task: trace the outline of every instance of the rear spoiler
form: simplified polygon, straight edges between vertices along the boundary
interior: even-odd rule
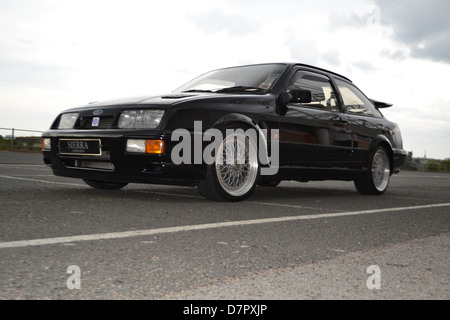
[[[371,99],[373,100],[371,100],[373,104],[374,104],[377,109],[386,108],[392,107],[394,105],[392,104],[387,103],[383,102],[382,102],[375,100]]]

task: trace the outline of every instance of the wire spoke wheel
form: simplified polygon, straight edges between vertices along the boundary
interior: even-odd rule
[[[216,155],[215,168],[217,178],[221,186],[225,192],[232,196],[239,197],[244,195],[247,193],[254,187],[256,179],[258,175],[258,167],[257,150],[254,142],[243,134],[239,133],[233,133],[225,138],[221,144]]]
[[[385,151],[380,148],[375,154],[373,158],[372,166],[371,170],[373,182],[375,187],[378,191],[384,191],[387,187],[389,182],[390,174],[390,167],[389,158]]]
[[[384,193],[387,189],[389,184],[391,173],[391,164],[389,155],[385,148],[379,145],[372,153],[369,158],[367,169],[367,175],[361,178],[354,180],[355,186],[359,192],[363,194],[380,195]]]

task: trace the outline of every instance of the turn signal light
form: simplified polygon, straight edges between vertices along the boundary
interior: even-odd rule
[[[162,140],[146,140],[146,145],[145,152],[149,154],[163,154],[165,150],[165,142]]]
[[[46,150],[47,151],[51,150],[51,140],[48,138],[43,138],[42,141],[42,150]]]

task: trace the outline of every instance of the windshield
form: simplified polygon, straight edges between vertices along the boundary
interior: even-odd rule
[[[209,72],[191,81],[174,91],[174,93],[189,92],[264,92],[271,88],[282,73],[286,66],[283,64],[266,64],[262,65],[255,65],[236,67],[218,70]]]

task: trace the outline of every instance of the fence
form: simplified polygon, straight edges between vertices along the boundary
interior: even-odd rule
[[[447,160],[442,161],[430,160],[429,162],[425,164],[422,168],[423,171],[434,172],[443,172],[450,173],[450,162]]]
[[[41,139],[40,135],[36,137],[37,136],[22,136],[18,137],[16,132],[43,133],[43,131],[23,129],[9,128],[0,128],[0,130],[5,130],[11,132],[11,134],[5,136],[1,135],[0,138],[0,150],[21,151],[41,151]]]

